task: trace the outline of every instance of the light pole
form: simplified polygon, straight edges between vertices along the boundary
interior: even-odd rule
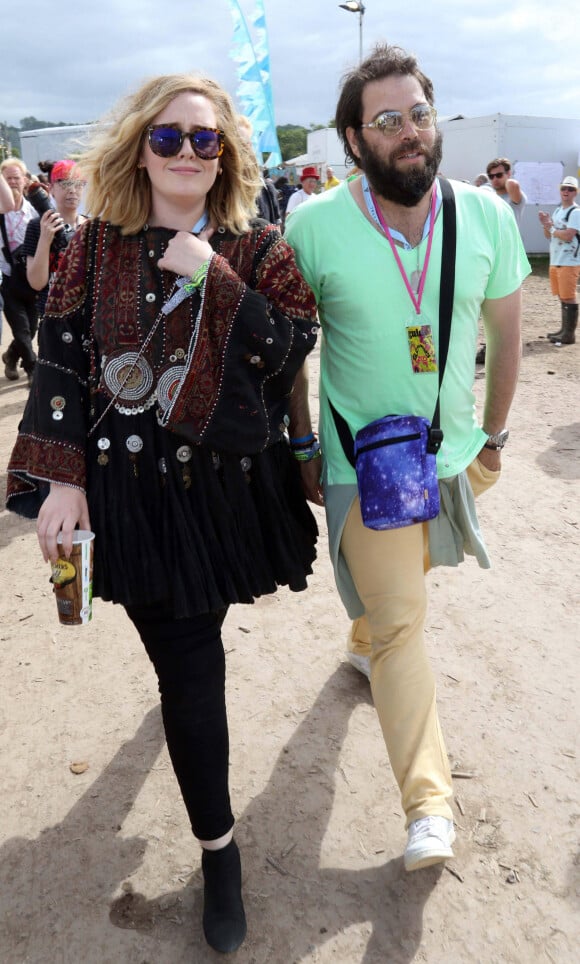
[[[365,11],[365,5],[359,0],[345,0],[347,2],[339,4],[339,7],[348,11],[359,14],[359,62],[362,62],[363,54],[363,18]]]

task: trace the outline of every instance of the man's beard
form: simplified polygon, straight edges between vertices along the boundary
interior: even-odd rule
[[[428,191],[431,187],[438,171],[442,157],[442,133],[437,131],[433,148],[428,148],[419,138],[403,143],[395,153],[394,159],[383,161],[368,145],[359,131],[357,142],[360,153],[360,165],[367,177],[373,191],[385,199],[406,207],[414,207]],[[396,165],[397,156],[422,150],[425,163],[422,168],[414,167],[406,171],[399,170]]]

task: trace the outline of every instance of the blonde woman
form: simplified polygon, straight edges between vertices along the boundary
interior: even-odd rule
[[[305,500],[286,433],[303,436],[305,424],[289,404],[294,379],[317,338],[314,299],[296,269],[293,254],[274,227],[252,218],[260,182],[256,161],[240,137],[230,97],[214,82],[192,74],[154,78],[119,106],[80,162],[87,184],[86,207],[94,215],[71,240],[50,291],[41,336],[39,372],[9,467],[9,508],[38,519],[38,538],[45,561],[58,558],[57,535],[68,555],[75,526],[95,531],[94,595],[123,605],[140,635],[157,672],[168,747],[194,833],[201,843],[205,893],[203,923],[207,943],[221,952],[234,951],[245,938],[246,924],[241,892],[241,871],[228,788],[228,734],[225,701],[225,661],[220,629],[228,606],[273,592],[281,583],[302,591],[315,554],[316,525]],[[315,442],[297,448],[298,458],[318,456]]]
[[[12,333],[13,339],[2,356],[6,378],[12,382],[19,378],[18,363],[21,359],[30,386],[36,362],[36,356],[33,343],[38,325],[38,310],[35,291],[28,285],[19,271],[16,259],[24,241],[28,224],[37,217],[37,213],[25,195],[28,174],[25,163],[20,158],[8,157],[0,165],[0,299],[3,303],[3,311]]]

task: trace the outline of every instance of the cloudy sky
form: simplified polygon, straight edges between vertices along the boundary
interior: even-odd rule
[[[43,120],[80,123],[99,118],[124,94],[152,75],[194,69],[209,74],[235,94],[236,82],[235,66],[230,57],[232,23],[227,0],[74,0],[69,4],[46,4],[45,0],[28,0],[24,3],[3,4],[0,40],[0,121],[19,126],[21,118],[31,115]],[[367,0],[363,24],[363,47],[368,51],[377,40],[388,40],[414,52],[434,83],[439,116],[462,114],[472,116],[500,113],[580,118],[580,33],[569,32],[579,25],[580,15],[575,0],[499,0],[492,2],[465,0],[405,0]],[[266,0],[276,124],[325,124],[333,115],[341,73],[358,61],[360,16],[340,9],[337,0]],[[253,9],[253,0],[240,0],[248,20]]]

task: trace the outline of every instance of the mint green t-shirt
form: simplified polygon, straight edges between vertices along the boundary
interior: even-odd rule
[[[366,424],[387,414],[413,414],[433,418],[438,388],[437,372],[413,373],[406,327],[431,324],[437,354],[442,232],[442,212],[437,214],[420,315],[416,313],[388,242],[363,215],[345,184],[296,209],[287,223],[286,238],[295,251],[298,265],[317,300],[322,328],[320,392],[320,432],[325,464],[325,484],[346,484],[356,482],[355,472],[345,457],[328,404],[328,397],[346,420],[353,434]],[[473,387],[480,306],[485,299],[498,299],[513,293],[531,271],[511,209],[491,194],[458,182],[452,182],[456,200],[457,222],[457,248],[454,304],[449,351],[442,387],[440,409],[444,440],[437,459],[439,478],[450,477],[466,469],[487,439],[477,420]],[[397,249],[408,278],[424,265],[427,238],[414,250]]]

